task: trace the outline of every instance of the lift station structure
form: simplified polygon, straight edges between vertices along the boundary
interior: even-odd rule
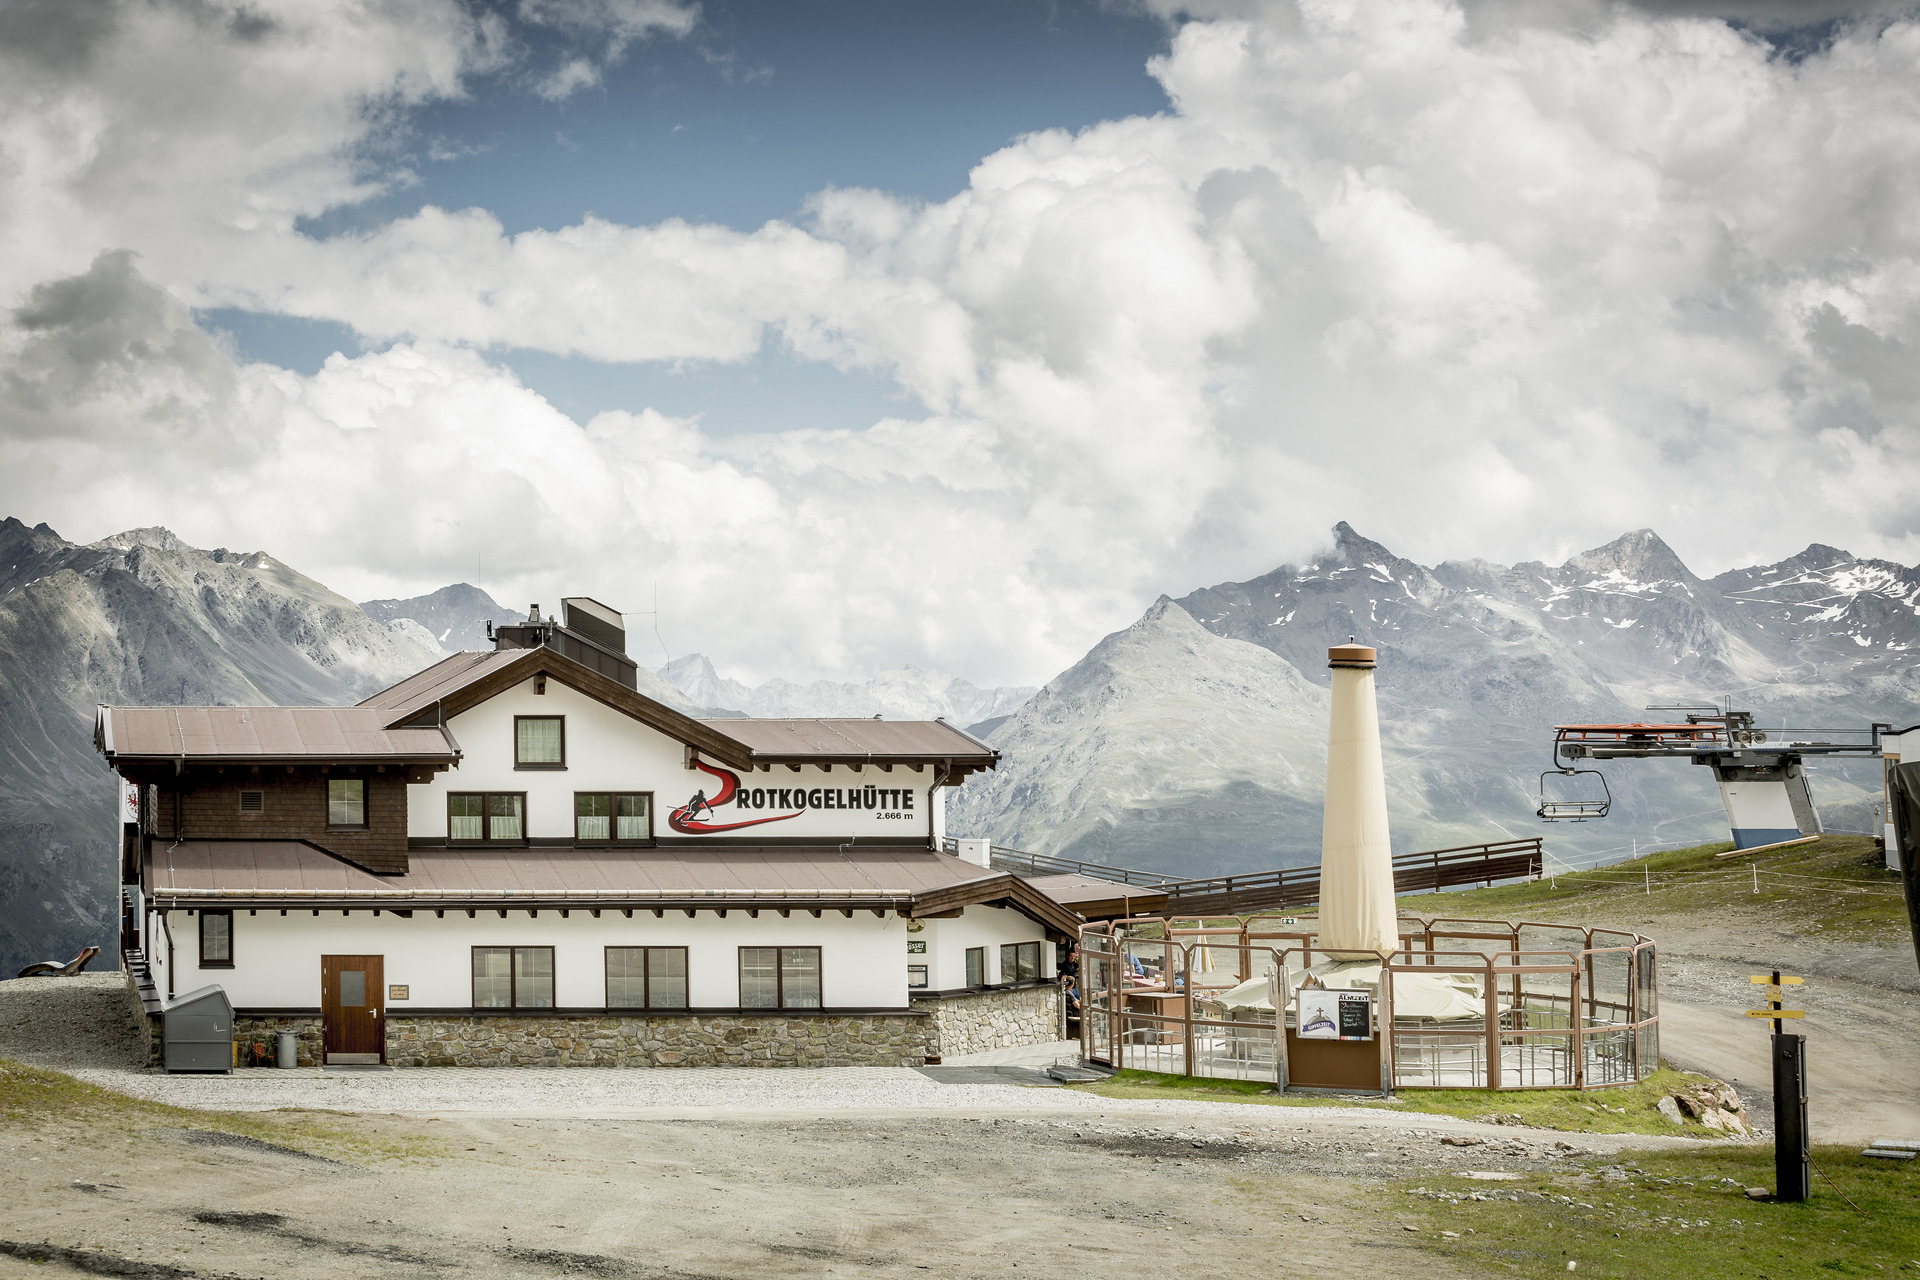
[[[1547,820],[1581,820],[1606,817],[1612,798],[1600,770],[1580,767],[1580,763],[1623,759],[1682,758],[1713,770],[1736,849],[1744,850],[1820,834],[1822,829],[1804,768],[1807,756],[1882,758],[1883,738],[1894,733],[1892,725],[1875,723],[1864,731],[1761,729],[1751,713],[1713,705],[1649,706],[1646,711],[1683,714],[1685,722],[1558,725],[1555,729],[1553,768],[1542,774],[1538,816]],[[1548,778],[1594,778],[1600,795],[1557,799],[1548,795]]]

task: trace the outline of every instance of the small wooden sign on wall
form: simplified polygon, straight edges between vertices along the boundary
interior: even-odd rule
[[[410,998],[410,989],[409,985],[390,984],[388,988],[388,1000],[393,1001],[404,1001]]]

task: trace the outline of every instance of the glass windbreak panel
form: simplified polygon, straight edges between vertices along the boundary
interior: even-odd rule
[[[231,914],[225,911],[215,912],[210,911],[201,913],[201,960],[203,964],[231,964]]]
[[[516,763],[521,764],[559,764],[563,762],[563,720],[559,717],[523,717],[516,720],[517,740]]]
[[[639,840],[651,837],[649,798],[646,794],[628,794],[616,796],[616,838],[622,840]]]
[[[633,947],[607,947],[606,952],[606,1005],[611,1008],[631,1008],[644,1007],[646,1003],[645,960],[645,949]]]
[[[333,826],[360,826],[365,824],[364,779],[328,779],[329,810],[328,823]]]
[[[479,840],[484,838],[483,797],[478,794],[451,794],[449,798],[449,838],[456,840]]]
[[[554,1006],[553,949],[545,947],[520,947],[514,949],[514,1002],[516,1007],[549,1008]]]
[[[965,952],[966,975],[964,984],[969,987],[983,986],[986,982],[986,951],[984,947],[967,948]]]
[[[647,949],[648,990],[648,1005],[653,1008],[678,1009],[688,1008],[687,948],[679,947],[658,947]]]
[[[777,948],[740,948],[740,1003],[742,1008],[773,1008],[779,1006],[779,953]]]
[[[472,952],[473,978],[473,1005],[477,1008],[506,1008],[512,1005],[510,954],[509,948],[475,947]]]
[[[580,840],[605,840],[611,838],[612,830],[611,807],[611,796],[603,794],[576,794],[576,838]]]
[[[788,947],[780,949],[782,1005],[788,1008],[821,1008],[821,953],[818,947]]]
[[[488,811],[488,838],[492,840],[518,840],[523,838],[523,817],[524,797],[518,794],[496,794],[487,797]]]
[[[1644,1020],[1658,1015],[1658,997],[1655,947],[1643,945],[1637,952],[1638,1019]]]
[[[1039,943],[1021,943],[1017,944],[1003,944],[1001,948],[1001,983],[1033,981],[1039,979]]]
[[[348,969],[339,971],[339,1004],[343,1007],[364,1007],[366,1003],[366,973],[362,970]]]

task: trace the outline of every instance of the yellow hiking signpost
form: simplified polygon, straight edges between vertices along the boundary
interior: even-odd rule
[[[1747,1017],[1770,1020],[1772,1027],[1772,1058],[1774,1091],[1777,1198],[1782,1201],[1802,1202],[1810,1198],[1811,1172],[1806,1094],[1805,1037],[1783,1032],[1783,1020],[1804,1018],[1804,1011],[1784,1009],[1787,988],[1804,985],[1804,977],[1784,976],[1777,970],[1768,975],[1751,975],[1750,983],[1764,988],[1769,1008],[1745,1011]]]

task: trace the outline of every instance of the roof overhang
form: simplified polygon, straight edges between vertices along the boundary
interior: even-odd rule
[[[1044,926],[1051,935],[1062,941],[1075,939],[1083,922],[1080,916],[1046,895],[1022,878],[1009,873],[1000,873],[916,894],[909,914],[918,917],[935,917],[957,913],[967,906],[982,905],[1012,909]]]

